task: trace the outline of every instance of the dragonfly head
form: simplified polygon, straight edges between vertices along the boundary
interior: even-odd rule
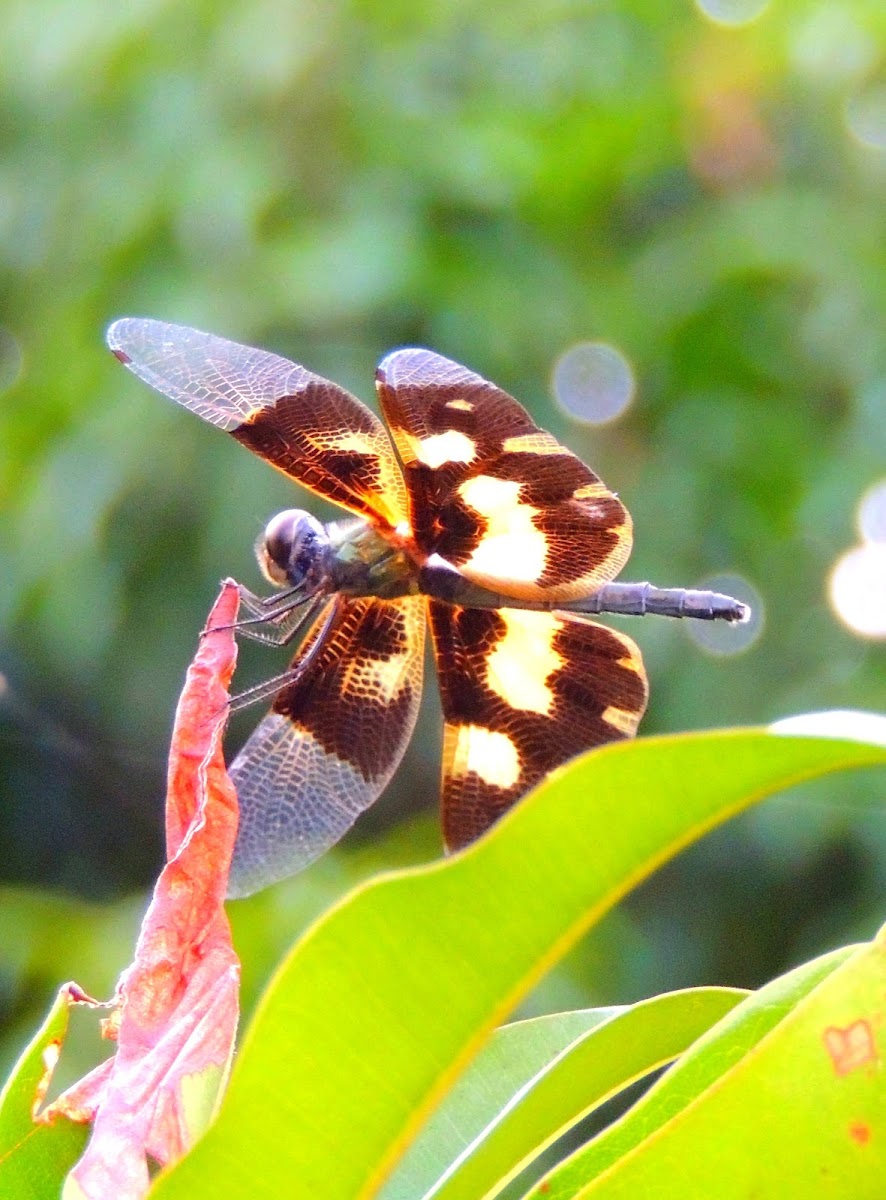
[[[325,528],[316,518],[306,511],[293,509],[280,512],[271,519],[256,544],[256,555],[263,574],[271,583],[279,587],[294,587],[312,591],[328,576],[333,555]]]

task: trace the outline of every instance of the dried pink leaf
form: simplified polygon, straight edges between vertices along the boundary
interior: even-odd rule
[[[225,768],[221,742],[227,709],[228,687],[237,655],[231,625],[236,619],[239,597],[235,583],[224,584],[190,669],[178,707],[169,760],[166,815],[167,863],[159,878],[138,939],[135,960],[118,981],[114,1009],[102,1032],[117,1041],[116,1054],[63,1094],[40,1115],[46,1121],[62,1114],[74,1119],[95,1121],[87,1151],[68,1177],[63,1195],[98,1200],[133,1200],[144,1195],[149,1185],[149,1159],[164,1165],[183,1155],[213,1116],[229,1069],[237,1025],[240,969],[223,906],[238,817],[236,794]]]

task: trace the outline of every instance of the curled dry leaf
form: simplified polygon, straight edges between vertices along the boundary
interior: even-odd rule
[[[227,582],[214,606],[178,706],[169,760],[166,814],[167,859],[142,926],[134,961],[119,979],[112,1015],[103,1022],[103,1035],[117,1040],[116,1054],[67,1091],[41,1114],[41,1121],[64,1115],[76,1121],[94,1121],[89,1147],[66,1180],[65,1200],[129,1200],[144,1195],[149,1185],[149,1160],[165,1165],[184,1154],[214,1114],[230,1065],[238,1017],[239,969],[223,904],[238,818],[236,795],[225,768],[221,745],[230,680],[237,654],[230,626],[238,613],[237,585]]]

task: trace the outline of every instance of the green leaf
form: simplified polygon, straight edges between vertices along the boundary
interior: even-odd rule
[[[727,1018],[722,1037],[713,1032],[686,1071],[690,1076],[698,1069],[711,1072],[711,1081],[698,1096],[685,1105],[678,1070],[665,1080],[679,1102],[674,1115],[633,1150],[623,1145],[617,1126],[598,1140],[620,1143],[585,1158],[584,1166],[603,1172],[584,1187],[563,1189],[554,1173],[534,1195],[608,1200],[649,1195],[680,1198],[715,1195],[720,1198],[845,1196],[858,1200],[882,1198],[886,1167],[886,1102],[882,1072],[882,1018],[886,981],[886,940],[882,937],[857,949],[834,966],[831,955],[818,963],[833,967],[816,982],[812,964],[763,990]],[[773,1023],[767,1005],[774,992],[805,972],[813,988],[798,988],[794,1004]],[[748,1046],[736,1057],[735,1035],[741,1041],[750,1032]],[[752,1027],[761,1021],[763,1037]]]
[[[750,996],[698,1041],[625,1116],[550,1172],[538,1189],[532,1189],[530,1195],[544,1195],[547,1200],[573,1200],[586,1185],[686,1108],[758,1043],[797,1003],[853,953],[855,948],[848,947],[818,958],[775,980]]]
[[[88,1126],[61,1119],[51,1124],[36,1123],[32,1116],[39,1094],[44,1091],[67,1030],[69,1009],[68,988],[62,988],[44,1022],[16,1064],[0,1095],[0,1194],[7,1200],[57,1200],[65,1177],[82,1153],[88,1136]]]
[[[483,1051],[437,1110],[382,1192],[383,1200],[403,1200],[432,1194],[436,1200],[469,1200],[495,1194],[533,1158],[571,1126],[626,1085],[675,1058],[746,995],[741,989],[688,989],[659,996],[625,1008],[589,1010],[556,1014],[510,1024],[496,1031]]]
[[[860,743],[746,731],[684,735],[608,746],[555,773],[473,848],[447,861],[379,878],[354,891],[308,930],[274,978],[245,1039],[219,1119],[191,1154],[158,1181],[154,1194],[163,1198],[216,1196],[220,1186],[256,1198],[300,1194],[347,1200],[376,1193],[428,1116],[517,1002],[590,925],[651,871],[705,831],[773,791],[832,771],[886,763],[884,748]]]

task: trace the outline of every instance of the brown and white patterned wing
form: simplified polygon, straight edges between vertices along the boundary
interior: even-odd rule
[[[445,843],[450,850],[464,847],[490,827],[516,800],[554,768],[591,747],[634,735],[645,708],[648,689],[640,652],[631,639],[597,623],[565,613],[462,608],[430,600],[430,617],[444,716],[442,818]]]
[[[426,611],[422,597],[409,597],[392,601],[339,597],[329,602],[340,609],[300,679],[280,691],[272,707],[229,768],[240,801],[240,825],[232,866],[229,896],[247,895],[305,867],[344,836],[361,812],[375,801],[398,766],[411,736],[420,703]],[[330,612],[325,608],[293,661],[293,667],[310,652]]]
[[[461,365],[424,349],[403,349],[386,356],[377,370],[377,387],[382,408],[404,466],[414,537],[423,555],[439,554],[476,584],[522,599],[565,601],[588,595],[619,572],[631,550],[631,523],[626,509],[585,464],[534,423],[527,412],[506,392]]]
[[[209,422],[225,430],[260,457],[308,489],[381,524],[394,527],[406,518],[406,498],[402,476],[386,431],[376,416],[343,388],[279,356],[186,327],[148,319],[124,318],[113,323],[107,333],[108,344],[118,359],[146,383]]]

